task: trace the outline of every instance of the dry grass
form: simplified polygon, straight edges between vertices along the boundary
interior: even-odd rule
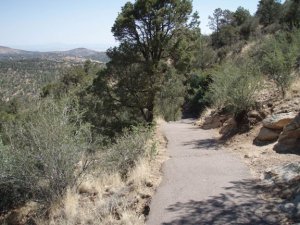
[[[135,168],[131,171],[129,175],[128,182],[133,184],[136,189],[143,187],[147,182],[151,182],[151,167],[150,169],[151,164],[148,160],[144,159],[141,159],[137,164]]]
[[[207,118],[211,116],[211,115],[215,110],[211,108],[205,108],[199,117],[199,119],[195,122],[195,126],[196,125],[201,127],[204,123]]]
[[[292,84],[290,90],[288,94],[299,94],[300,92],[300,80],[299,73],[297,79],[295,79],[295,80]]]
[[[68,190],[66,195],[65,198],[64,211],[67,216],[68,214],[68,223],[73,224],[77,223],[76,222],[76,218],[78,213],[79,203],[79,197],[76,193],[75,195],[71,190]]]
[[[122,179],[118,173],[92,173],[85,177],[77,190],[68,190],[67,193],[59,203],[53,205],[50,211],[50,220],[44,221],[37,224],[64,225],[71,225],[75,224],[82,225],[87,224],[94,225],[98,224],[109,225],[141,225],[145,223],[145,209],[149,205],[152,194],[153,195],[161,180],[161,166],[165,158],[165,149],[166,141],[159,128],[164,122],[161,118],[157,122],[157,128],[153,140],[149,141],[149,146],[156,146],[156,154],[155,159],[150,155],[139,160],[134,168],[130,171],[126,180]]]
[[[50,220],[49,224],[62,224],[66,225],[81,224],[123,224],[122,220],[129,220],[130,217],[133,222],[139,220],[138,215],[130,210],[130,203],[132,195],[131,196],[130,190],[125,182],[121,180],[119,174],[104,174],[98,177],[92,176],[87,177],[79,187],[78,190],[69,190],[62,201],[51,209]],[[133,219],[132,215],[136,215]]]

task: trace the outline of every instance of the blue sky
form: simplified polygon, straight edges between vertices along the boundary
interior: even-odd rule
[[[0,17],[0,45],[29,50],[39,50],[43,51],[50,50],[63,50],[78,47],[85,47],[100,50],[104,50],[116,44],[110,30],[118,13],[122,6],[129,0],[1,0],[0,5],[1,10]],[[200,15],[202,33],[208,33],[210,32],[207,26],[208,20],[208,16],[212,14],[214,9],[218,8],[234,10],[239,6],[249,9],[252,14],[256,11],[258,0],[252,0],[248,1],[242,0],[193,0],[194,10],[198,11]]]

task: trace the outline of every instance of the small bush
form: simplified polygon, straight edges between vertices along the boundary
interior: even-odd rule
[[[250,65],[244,65],[238,66],[232,63],[226,63],[218,68],[214,73],[212,77],[213,81],[210,86],[207,96],[210,101],[218,108],[225,108],[233,113],[237,116],[238,114],[246,112],[253,106],[254,106],[256,93],[259,88],[260,84],[260,77],[254,67]]]
[[[208,90],[209,86],[212,81],[209,72],[205,73],[206,72],[199,71],[198,74],[193,74],[189,79],[187,82],[188,88],[187,92],[188,94],[186,98],[188,112],[198,116],[201,111],[205,109],[205,108],[208,104],[209,103],[205,97],[206,94]]]
[[[167,121],[174,121],[180,118],[182,114],[182,107],[184,103],[184,98],[186,89],[185,88],[183,84],[183,82],[175,72],[174,70],[171,70],[168,75],[169,77],[162,88],[161,89],[159,93],[157,94],[155,102],[155,114],[161,116]]]
[[[19,200],[29,198],[45,203],[49,203],[63,195],[67,187],[74,185],[82,171],[83,167],[79,168],[78,164],[82,157],[84,152],[91,147],[91,138],[89,124],[83,124],[81,120],[81,115],[76,104],[68,103],[64,101],[58,104],[52,100],[48,100],[39,104],[35,110],[25,119],[12,123],[6,125],[6,134],[9,140],[9,145],[4,148],[1,145],[0,158],[1,161],[0,166],[1,173],[0,180],[0,189],[3,187],[12,187],[11,192],[18,192],[19,196]],[[9,195],[0,196],[1,200],[6,199]],[[87,161],[83,160],[84,167],[87,165]]]
[[[292,72],[296,65],[297,58],[299,54],[299,32],[295,32],[288,35],[284,33],[281,33],[274,37],[267,39],[266,40],[258,51],[258,62],[261,68],[262,72],[269,76],[273,80],[275,81],[283,96],[285,96],[285,94],[294,79],[293,73]]]
[[[130,170],[135,166],[137,161],[141,158],[148,156],[148,152],[152,152],[152,148],[148,145],[151,138],[153,134],[152,127],[145,127],[139,126],[141,127],[133,127],[130,129],[125,129],[121,136],[118,137],[115,142],[107,151],[103,159],[104,166],[102,167],[112,172],[116,172],[120,173],[123,178],[125,178]]]

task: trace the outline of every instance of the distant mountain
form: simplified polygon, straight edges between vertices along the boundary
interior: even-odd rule
[[[11,54],[21,54],[26,52],[26,51],[15,49],[14,49],[8,47],[0,46],[0,55]]]
[[[91,60],[105,63],[109,61],[109,60],[105,52],[100,52],[84,48],[78,48],[66,51],[41,52],[35,51],[28,51],[10,48],[8,47],[0,46],[0,60],[15,60],[38,59],[44,59],[58,61],[72,61],[79,62],[84,61],[89,59]]]
[[[77,48],[75,49],[74,49],[66,51],[61,51],[60,53],[68,55],[79,56],[86,57],[97,54],[100,52],[84,48]]]

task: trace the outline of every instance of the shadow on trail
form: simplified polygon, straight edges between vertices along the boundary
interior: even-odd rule
[[[268,202],[259,197],[263,192],[267,191],[267,186],[259,185],[257,184],[256,180],[250,179],[236,182],[231,182],[232,186],[224,188],[224,193],[217,196],[213,196],[206,200],[202,201],[177,202],[177,203],[168,207],[167,210],[171,212],[176,212],[180,215],[184,215],[179,218],[164,224],[165,225],[186,225],[190,224],[205,225],[222,225],[227,224],[254,225],[270,225],[285,224],[285,215],[278,211],[278,200],[268,199]],[[230,192],[234,190],[234,193]]]
[[[213,138],[208,138],[210,139],[192,140],[194,141],[185,142],[184,141],[183,146],[188,146],[192,149],[207,150],[221,150],[221,145],[217,140]]]

